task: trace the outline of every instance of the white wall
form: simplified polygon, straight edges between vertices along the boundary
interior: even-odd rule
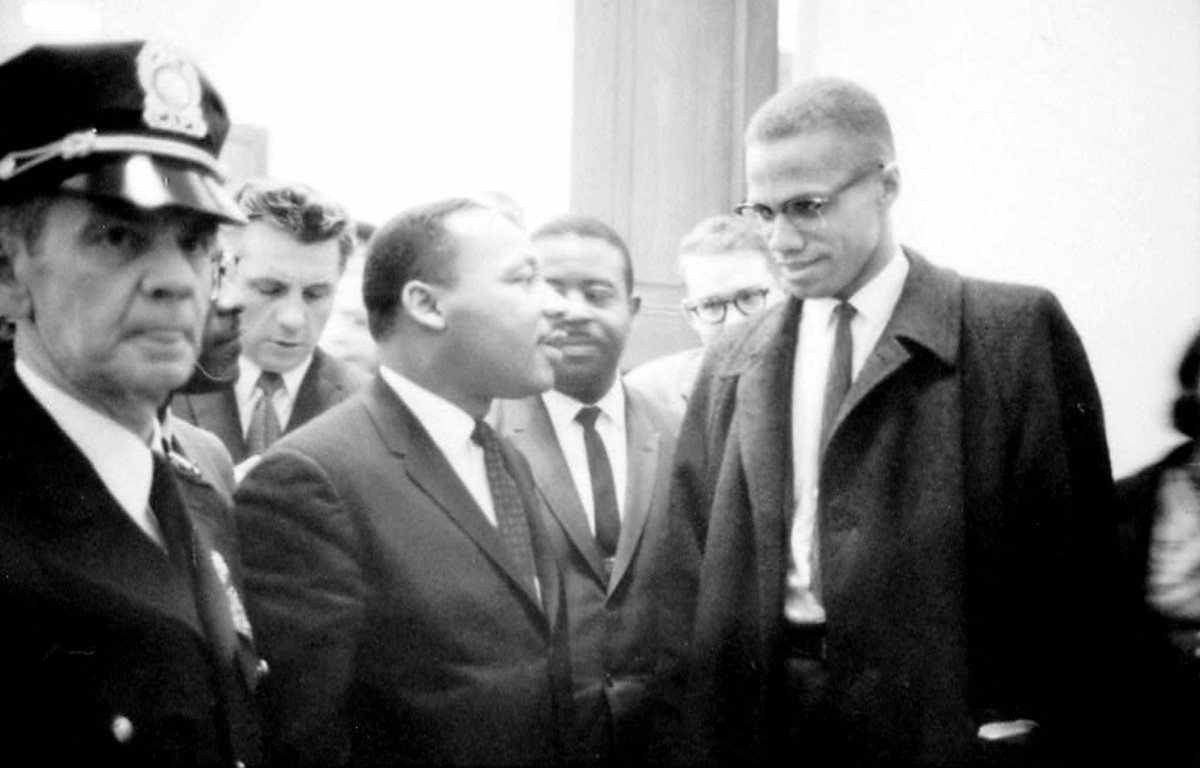
[[[523,204],[533,221],[568,207],[572,41],[572,4],[563,0],[336,0],[0,0],[0,60],[37,40],[160,38],[179,44],[195,57],[223,94],[234,121],[265,126],[269,135],[269,166],[271,174],[309,183],[346,203],[355,215],[379,223],[408,204],[444,195],[501,189]]]
[[[1169,428],[1168,409],[1174,394],[1174,369],[1183,346],[1200,324],[1200,4],[1192,0],[1157,0],[1153,3],[1083,0],[1034,0],[999,3],[956,0],[786,0],[781,7],[795,77],[831,73],[856,79],[877,93],[892,117],[904,186],[897,212],[902,239],[938,262],[973,275],[1045,285],[1057,293],[1084,339],[1104,401],[1115,472],[1122,474],[1153,459],[1179,438]]]

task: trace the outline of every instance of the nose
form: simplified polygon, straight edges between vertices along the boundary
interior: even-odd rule
[[[768,246],[772,251],[781,252],[802,250],[808,241],[806,237],[785,215],[777,214],[769,225],[768,240]]]
[[[557,291],[548,284],[543,281],[541,284],[542,304],[542,311],[544,315],[554,321],[558,321],[564,318],[567,314],[570,308],[570,303]]]
[[[276,320],[280,327],[289,331],[297,331],[305,325],[305,313],[303,299],[298,294],[290,294],[282,299],[276,310]]]
[[[233,282],[227,275],[219,282],[212,296],[212,306],[214,310],[222,314],[231,314],[240,313],[244,306],[242,293],[234,286]]]
[[[207,258],[191,259],[168,237],[160,237],[152,250],[144,256],[147,265],[142,284],[144,291],[157,301],[184,301],[202,295],[211,284],[211,263]]]

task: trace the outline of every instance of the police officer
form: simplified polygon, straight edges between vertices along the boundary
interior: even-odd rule
[[[243,220],[228,194],[216,158],[230,126],[221,98],[191,63],[164,45],[133,42],[73,47],[37,46],[0,65],[0,103],[10,119],[0,120],[0,303],[16,323],[14,371],[0,386],[0,611],[6,623],[0,640],[0,740],[6,755],[48,765],[79,764],[234,766],[259,761],[258,725],[250,700],[260,671],[238,592],[237,560],[222,525],[230,519],[221,494],[165,441],[155,411],[192,374],[212,287],[217,224]]]

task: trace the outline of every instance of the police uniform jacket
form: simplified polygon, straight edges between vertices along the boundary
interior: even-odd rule
[[[213,547],[229,522],[227,502],[193,465],[180,455],[171,459],[173,478],[190,532],[191,568],[178,566],[126,516],[86,459],[14,375],[0,386],[0,409],[6,424],[0,435],[0,601],[6,627],[0,635],[0,728],[5,754],[47,765],[212,766],[255,765],[260,755],[257,718],[250,700],[260,669],[237,598],[237,560],[233,552]]]

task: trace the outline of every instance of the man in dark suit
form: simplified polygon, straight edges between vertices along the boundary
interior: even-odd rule
[[[539,396],[497,403],[496,425],[530,461],[535,481],[546,503],[547,527],[566,580],[576,720],[570,745],[574,761],[631,764],[643,760],[656,658],[654,640],[655,602],[649,592],[651,569],[659,562],[665,535],[667,485],[677,420],[643,394],[621,383],[618,366],[639,302],[633,295],[632,265],[626,245],[615,231],[599,220],[580,216],[563,216],[542,226],[531,235],[547,281],[565,300],[566,310],[559,322],[561,358],[555,366],[555,389]]]
[[[284,438],[250,471],[236,494],[240,536],[247,569],[250,613],[272,671],[265,689],[273,760],[281,765],[542,764],[558,761],[563,720],[570,705],[565,599],[528,464],[481,420],[495,397],[517,398],[548,389],[553,384],[553,324],[562,302],[543,282],[526,234],[507,218],[468,200],[456,198],[403,212],[375,234],[368,247],[363,288],[371,332],[379,347],[380,372],[363,391]]]
[[[352,394],[366,379],[360,372],[325,353],[316,345],[332,310],[334,293],[354,246],[352,223],[342,208],[302,185],[251,181],[237,194],[237,202],[251,223],[231,235],[235,266],[231,276],[241,307],[242,350],[236,382],[211,392],[176,396],[173,409],[181,417],[221,437],[236,463],[258,455],[272,442]]]
[[[1112,581],[1116,568],[1110,473],[1099,401],[1083,348],[1056,299],[1046,290],[965,279],[896,244],[889,213],[901,187],[888,120],[876,98],[851,82],[820,78],[776,95],[753,116],[746,133],[747,195],[738,212],[761,224],[791,298],[718,343],[707,357],[682,427],[672,488],[670,594],[678,614],[665,663],[687,658],[686,694],[679,701],[691,757],[718,762],[754,763],[808,758],[852,765],[972,765],[1044,760],[1056,765],[1118,748],[1126,735],[1119,717],[1121,665],[1111,662],[1126,610]]]
[[[237,555],[228,545],[231,522],[227,498],[161,434],[157,409],[192,373],[211,284],[217,225],[243,221],[222,183],[215,158],[229,128],[222,100],[192,64],[162,45],[137,42],[88,46],[36,46],[0,66],[0,102],[23,119],[0,124],[0,301],[16,322],[14,371],[0,386],[0,478],[0,604],[7,621],[0,647],[4,692],[0,721],[6,750],[17,759],[55,765],[224,766],[257,762],[260,752],[252,695],[259,668],[237,590]]]

